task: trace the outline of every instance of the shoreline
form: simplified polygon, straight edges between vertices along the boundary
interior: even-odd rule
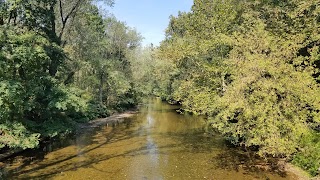
[[[137,110],[130,110],[120,113],[116,113],[112,115],[105,118],[101,118],[95,119],[85,123],[79,123],[75,128],[73,132],[69,134],[77,134],[82,132],[87,129],[89,130],[95,128],[106,125],[110,124],[111,125],[115,123],[120,123],[124,121],[126,117],[127,118],[131,117],[134,115],[139,111]],[[31,149],[24,149],[26,150],[21,149],[17,149],[13,150],[8,149],[8,150],[2,153],[0,153],[0,170],[3,164],[2,160],[3,161],[11,157],[23,152],[24,151],[29,150]],[[45,143],[45,141],[40,141],[40,145],[42,143]]]
[[[86,123],[83,123],[79,124],[76,128],[76,130],[82,130],[86,128],[94,128],[102,126],[111,125],[115,123],[119,123],[123,122],[126,118],[132,117],[134,115],[138,113],[138,110],[130,110],[120,113],[116,113],[112,115],[105,118],[100,118],[90,121]]]
[[[76,126],[75,130],[70,134],[78,134],[83,132],[84,131],[89,130],[103,126],[108,126],[108,125],[112,126],[112,125],[124,122],[126,118],[129,118],[133,116],[138,113],[138,110],[129,110],[121,113],[116,113],[108,117],[104,118],[99,118],[85,123],[81,123]],[[297,166],[294,165],[288,162],[284,164],[284,168],[286,172],[294,174],[296,176],[297,180],[320,180],[320,177],[312,177],[305,171]],[[0,170],[4,164],[5,165],[2,161],[24,151],[25,150],[12,150],[14,151],[9,151],[2,154],[0,154]]]
[[[285,163],[285,171],[293,174],[297,177],[297,180],[320,180],[320,177],[316,176],[317,177],[312,177],[305,171],[299,167],[289,162]]]

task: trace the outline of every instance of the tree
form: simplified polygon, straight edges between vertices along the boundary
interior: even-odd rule
[[[319,10],[316,1],[244,1],[240,0],[216,1],[196,0],[190,13],[181,13],[176,17],[172,17],[167,30],[167,38],[161,43],[160,50],[158,54],[161,59],[169,62],[174,69],[170,76],[171,82],[169,86],[172,90],[166,95],[181,103],[184,110],[197,114],[205,114],[209,116],[211,126],[223,133],[234,144],[246,147],[259,147],[259,155],[289,156],[303,148],[301,142],[305,136],[319,126],[319,84],[317,83],[319,74],[318,27],[317,15]]]
[[[77,114],[84,114],[87,110],[87,104],[88,98],[83,97],[83,93],[77,89],[65,85],[65,76],[67,55],[63,49],[66,43],[63,39],[63,34],[67,26],[71,26],[70,20],[76,17],[79,10],[84,7],[84,3],[89,3],[92,1],[79,1],[75,4],[59,3],[55,0],[27,1],[8,0],[6,1],[1,1],[0,48],[0,67],[1,71],[0,84],[0,107],[1,105],[0,120],[1,124],[0,133],[1,138],[0,147],[7,146],[14,148],[31,148],[37,146],[40,135],[45,136],[54,136],[59,133],[69,131],[73,124],[77,119],[70,120]],[[61,18],[61,27],[57,28],[57,9]]]
[[[82,9],[80,15],[73,20],[74,26],[69,29],[69,33],[66,37],[67,44],[65,49],[73,60],[68,62],[68,68],[72,73],[74,77],[74,84],[86,91],[94,97],[94,101],[92,103],[100,109],[103,109],[115,107],[119,108],[126,105],[120,103],[119,101],[126,101],[132,98],[125,98],[129,95],[132,88],[131,79],[131,75],[129,57],[130,52],[139,47],[141,39],[141,36],[136,30],[129,27],[123,22],[118,21],[114,16],[104,17],[99,13],[99,9],[91,4],[86,9]],[[133,106],[136,102],[134,99],[130,101]],[[103,110],[101,113],[104,114]]]

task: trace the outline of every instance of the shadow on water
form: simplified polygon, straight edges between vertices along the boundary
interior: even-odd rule
[[[195,153],[208,153],[208,163],[212,165],[211,169],[223,169],[229,171],[234,171],[239,172],[241,169],[246,174],[251,176],[255,178],[259,178],[268,179],[267,173],[273,174],[284,178],[287,177],[287,174],[284,167],[283,161],[275,158],[264,159],[258,156],[256,152],[248,151],[241,150],[240,148],[227,146],[228,144],[223,137],[218,134],[212,134],[209,136],[204,136],[203,129],[197,129],[196,131],[190,132],[186,134],[184,133],[170,133],[169,135],[174,137],[180,140],[183,145],[185,150],[182,153],[190,152]],[[216,151],[218,153],[211,153]]]
[[[253,176],[257,178],[265,177],[265,179],[269,179],[266,173],[270,173],[284,178],[287,177],[287,174],[284,168],[284,167],[278,160],[274,159],[262,159],[253,152],[244,152],[240,150],[234,149],[236,148],[232,148],[227,151],[225,151],[212,158],[211,161],[215,166],[216,168],[220,168],[231,171],[239,171],[240,169],[244,171],[244,173]]]
[[[235,148],[231,148],[227,146],[224,140],[220,135],[216,134],[207,135],[205,132],[204,123],[199,123],[199,120],[191,116],[187,116],[177,115],[174,107],[157,102],[148,105],[137,115],[133,118],[128,118],[120,124],[112,126],[103,126],[99,128],[88,130],[83,133],[72,138],[46,145],[43,149],[26,152],[17,157],[7,160],[8,179],[49,179],[59,176],[63,176],[67,180],[71,172],[83,172],[88,169],[92,170],[96,174],[102,174],[109,177],[118,176],[124,169],[128,175],[134,166],[138,165],[143,173],[149,172],[154,173],[150,179],[173,179],[173,173],[181,173],[176,177],[184,177],[192,167],[195,173],[202,173],[207,176],[228,172],[233,174],[241,172],[244,180],[247,177],[255,179],[268,179],[269,176],[286,177],[287,175],[281,168],[276,166],[276,162],[267,162],[263,159],[258,158],[252,153],[241,151]],[[148,179],[147,175],[133,174],[132,179]],[[152,166],[159,171],[155,173],[148,169],[142,168]],[[181,167],[180,172],[173,169]],[[225,177],[222,175],[217,177]]]
[[[283,177],[286,176],[285,172],[281,171],[270,164],[266,164],[266,162],[248,153],[239,151],[239,150],[230,148],[228,150],[208,158],[208,162],[214,165],[213,168],[217,169],[221,168],[226,170],[239,171],[239,169],[243,169],[246,174],[260,178],[265,169],[272,170],[268,172],[277,174]],[[112,174],[117,172],[98,169],[91,165],[101,162],[109,160],[113,158],[128,156],[132,156],[145,155],[149,154],[149,146],[143,146],[138,148],[126,151],[120,154],[107,155],[101,154],[97,154],[95,157],[91,157],[82,162],[75,165],[73,162],[66,163],[62,166],[59,166],[59,168],[36,176],[32,176],[33,179],[47,179],[57,174],[59,174],[63,171],[75,171],[80,168],[85,167],[89,167],[102,172]],[[170,144],[158,147],[159,151],[156,152],[161,155],[161,149],[174,149],[182,144],[184,146],[183,150],[175,151],[175,153],[207,153],[209,154],[217,148],[217,144],[213,145],[207,139],[210,137],[203,137],[203,133],[199,129],[196,133],[192,132],[187,134],[183,133],[170,133],[166,135],[172,137],[179,139],[182,142],[178,144]],[[11,178],[15,179],[21,175],[26,175],[29,173],[41,170],[50,166],[55,166],[64,162],[67,162],[74,158],[76,158],[80,155],[74,154],[76,155],[56,157],[57,161],[48,162],[34,168],[15,172],[11,172]],[[81,154],[86,154],[105,145],[105,144],[123,141],[133,138],[133,136],[126,136],[129,134],[133,135],[133,132],[128,132],[121,134],[123,135],[114,139],[114,129],[106,138],[105,142],[88,149],[82,151]],[[31,157],[24,161],[21,166],[16,169],[22,169],[30,164],[31,162],[36,163],[40,163],[44,158],[44,152],[43,154]],[[30,177],[19,178],[22,179],[30,179]],[[261,176],[256,176],[257,173],[258,171]]]
[[[106,141],[102,143],[88,149],[85,149],[78,154],[74,154],[70,156],[64,155],[55,158],[58,159],[50,162],[47,162],[38,166],[37,167],[26,170],[20,170],[27,166],[32,162],[33,163],[42,163],[40,162],[44,160],[44,155],[49,152],[41,151],[35,155],[31,155],[29,159],[28,154],[28,153],[23,155],[23,160],[21,164],[9,173],[10,175],[11,173],[11,178],[14,179],[20,175],[27,174],[33,172],[52,166],[63,163],[63,162],[67,162],[72,159],[76,158],[80,155],[84,155],[101,147],[106,144],[127,139],[131,137],[129,137],[124,136],[117,139],[113,139],[114,135],[115,129],[112,129],[112,130],[108,135],[106,138]],[[101,154],[96,157],[90,158],[91,159],[76,165],[73,163],[67,163],[55,170],[47,173],[31,177],[36,179],[41,178],[45,179],[50,177],[53,175],[61,173],[62,171],[75,170],[78,168],[83,167],[87,167],[94,163],[101,161],[107,160],[115,157],[120,156],[134,152],[135,151],[129,151],[124,154],[119,155],[115,156],[110,155],[106,156],[102,154]],[[11,160],[7,162],[12,163],[13,163],[14,159]],[[26,178],[20,178],[23,179],[29,179],[28,177]],[[60,149],[61,148],[57,148],[56,150]]]
[[[129,150],[124,152],[124,153],[112,155],[97,154],[96,157],[92,157],[88,160],[84,161],[80,164],[75,165],[75,164],[71,162],[59,167],[60,168],[37,176],[32,176],[33,179],[46,179],[51,177],[57,174],[59,174],[63,171],[76,170],[82,167],[92,167],[91,165],[97,163],[101,161],[105,161],[110,159],[125,156],[131,156],[144,155],[148,154],[149,146],[143,146],[136,149]],[[21,165],[11,172],[9,172],[11,179],[15,179],[21,175],[26,175],[29,173],[37,171],[46,168],[50,166],[54,166],[70,160],[79,156],[79,154],[72,155],[67,157],[64,155],[60,157],[56,157],[58,160],[42,164],[39,166],[31,169],[19,171],[32,163],[41,163],[44,159],[44,152],[39,155],[33,156],[28,157],[28,155],[24,155],[24,159]],[[120,137],[114,138],[115,129],[113,129],[107,137],[105,142],[97,145],[96,146],[82,151],[81,154],[86,154],[105,145],[105,144],[118,142],[130,139],[135,136],[128,136],[126,135],[135,133],[128,131],[122,134]],[[164,148],[174,148],[175,146],[174,144],[170,144],[166,146],[159,147],[159,149]],[[21,179],[30,179],[30,177],[26,177],[24,178],[18,178]],[[112,172],[104,171],[103,172],[111,173]],[[9,163],[13,163],[12,159]],[[131,142],[134,143],[136,142]],[[98,170],[101,171],[103,170]]]

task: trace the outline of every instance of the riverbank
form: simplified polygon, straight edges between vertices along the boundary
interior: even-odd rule
[[[90,129],[102,126],[108,125],[112,125],[114,124],[123,122],[124,119],[132,116],[138,112],[137,110],[130,110],[120,113],[116,113],[110,116],[105,118],[101,118],[90,121],[86,123],[80,123],[76,126],[75,130],[70,134],[78,134],[82,132],[87,129]],[[1,162],[6,159],[20,153],[24,151],[23,149],[9,150],[11,149],[6,149],[1,151],[0,154],[0,169],[5,164],[1,163]],[[43,140],[42,143],[45,143]]]
[[[104,126],[112,125],[116,123],[120,123],[124,121],[126,117],[127,118],[131,117],[134,115],[139,111],[135,110],[129,110],[131,111],[126,111],[122,113],[117,113],[108,117],[104,118],[100,118],[95,120],[90,121],[87,123],[83,123],[78,125],[77,129],[80,130],[82,130],[88,128],[93,128],[97,127]]]
[[[105,126],[117,126],[117,125],[122,123],[127,118],[129,118],[135,115],[138,111],[136,110],[130,110],[132,111],[127,111],[122,113],[118,113],[108,117],[104,118],[96,119],[86,123],[79,124],[76,131],[75,130],[75,134],[80,136],[93,129]],[[294,166],[289,163],[285,163],[284,165],[285,171],[289,173],[290,174],[292,174],[296,177],[293,179],[302,180],[309,180],[307,179],[317,180],[317,178],[310,178],[307,173],[306,173],[302,170]],[[227,159],[226,159],[222,161],[227,161]],[[1,162],[0,164],[0,170],[1,168]],[[3,167],[5,164],[2,163]],[[268,170],[265,171],[268,172]]]
[[[298,180],[320,180],[320,177],[313,177],[315,178],[310,177],[310,176],[307,172],[296,166],[290,163],[286,163],[285,166],[285,171],[296,175],[297,179]]]

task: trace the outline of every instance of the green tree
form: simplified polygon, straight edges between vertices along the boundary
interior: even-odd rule
[[[75,120],[73,118],[75,114],[82,114],[86,111],[88,98],[83,97],[83,93],[75,88],[64,85],[65,79],[66,63],[67,55],[63,48],[65,43],[61,37],[65,29],[62,24],[70,25],[69,19],[77,17],[76,12],[83,7],[82,0],[77,4],[70,4],[70,9],[55,0],[31,1],[26,1],[8,0],[6,1],[1,1],[0,46],[0,90],[0,104],[1,108],[0,117],[0,134],[1,138],[0,147],[6,146],[14,148],[31,148],[37,146],[40,135],[45,136],[54,136],[59,133],[69,131]],[[56,15],[57,17],[60,10],[62,28],[58,29]],[[62,7],[67,9],[62,11]]]
[[[131,78],[131,72],[129,59],[130,53],[140,46],[141,36],[136,30],[129,27],[123,22],[118,21],[115,17],[111,16],[103,17],[100,13],[98,8],[89,4],[87,9],[82,9],[80,14],[73,20],[74,26],[69,29],[69,33],[66,39],[67,43],[65,49],[69,54],[71,59],[68,63],[68,69],[70,73],[68,80],[74,85],[84,90],[93,97],[92,105],[99,109],[101,117],[107,115],[105,112],[106,108],[110,110],[119,109],[135,105],[137,102],[134,97],[133,86]]]
[[[259,155],[289,156],[305,147],[302,142],[308,133],[312,133],[319,125],[319,69],[318,33],[319,29],[317,1],[245,1],[240,0],[216,1],[196,0],[190,13],[181,13],[176,17],[172,17],[167,30],[167,38],[162,42],[157,54],[163,60],[171,64],[172,70],[170,76],[171,82],[168,88],[172,90],[166,92],[168,96],[181,103],[185,111],[197,114],[205,114],[209,116],[211,125],[222,133],[233,143],[247,147],[259,147]]]

